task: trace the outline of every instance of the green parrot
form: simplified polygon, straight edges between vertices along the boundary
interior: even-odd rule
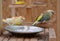
[[[52,15],[54,15],[54,11],[52,10],[48,10],[46,11],[45,11],[42,13],[41,14],[37,19],[32,25],[34,25],[40,23],[49,21]]]

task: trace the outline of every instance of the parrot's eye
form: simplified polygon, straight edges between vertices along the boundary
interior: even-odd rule
[[[51,13],[54,14],[54,12]]]

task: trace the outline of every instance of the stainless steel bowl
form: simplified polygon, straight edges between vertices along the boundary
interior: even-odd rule
[[[6,29],[4,30],[6,30],[13,33],[25,34],[29,34],[38,33],[43,31],[43,28],[34,26],[8,26],[4,28]]]

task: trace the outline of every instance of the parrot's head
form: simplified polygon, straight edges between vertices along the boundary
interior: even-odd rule
[[[48,10],[46,11],[50,16],[54,15],[54,11],[52,10]]]

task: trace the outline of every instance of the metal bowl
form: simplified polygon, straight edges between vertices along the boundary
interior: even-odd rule
[[[38,33],[43,31],[43,28],[38,27],[34,26],[9,26],[5,27],[5,29],[6,30],[13,33],[25,34],[29,34]]]

